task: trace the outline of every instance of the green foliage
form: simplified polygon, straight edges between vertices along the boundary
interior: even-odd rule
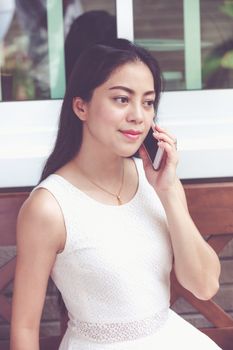
[[[221,59],[220,57],[212,56],[207,58],[203,65],[202,75],[204,80],[211,75],[218,69],[219,69],[221,63]]]
[[[223,5],[219,7],[221,8],[220,9],[222,12],[223,13],[233,18],[233,1],[231,0],[225,0]]]
[[[233,69],[233,49],[225,53],[221,60],[221,66],[224,68],[229,69]]]

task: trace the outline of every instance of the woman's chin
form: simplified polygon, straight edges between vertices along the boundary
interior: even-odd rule
[[[125,158],[129,158],[135,156],[139,156],[139,147],[136,147],[138,148],[134,148],[133,150],[128,150],[120,153],[120,156]]]

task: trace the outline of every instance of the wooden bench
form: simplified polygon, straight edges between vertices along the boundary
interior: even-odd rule
[[[233,237],[233,182],[222,182],[218,183],[184,184],[190,212],[196,224],[211,246],[212,246],[218,254]],[[187,301],[202,314],[212,323],[213,327],[200,329],[209,336],[225,350],[233,350],[233,319],[218,305],[213,300],[205,301],[199,300],[181,286],[176,279],[173,272],[171,275],[172,288],[171,293],[171,304],[173,305],[176,300],[181,297]],[[15,230],[16,218],[20,207],[28,195],[28,191],[18,192],[5,192],[0,193],[0,246],[15,246]],[[14,257],[0,267],[0,317],[10,323],[11,313],[11,306],[5,293],[6,288],[14,278],[15,261]],[[60,336],[41,339],[41,350],[54,350],[58,348]],[[9,349],[9,340],[0,340],[0,349]],[[61,332],[64,332],[65,316],[61,320]]]

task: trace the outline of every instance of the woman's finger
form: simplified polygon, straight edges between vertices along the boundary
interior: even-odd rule
[[[164,149],[167,156],[170,160],[174,160],[172,161],[176,163],[178,162],[178,153],[176,152],[175,145],[171,145],[171,144],[165,141],[162,140],[158,142],[158,146]]]
[[[153,134],[153,135],[158,141],[162,141],[166,142],[170,145],[176,149],[177,142],[176,138],[171,136],[171,135],[155,131]]]
[[[164,128],[162,128],[156,124],[156,126],[154,123],[153,127],[152,127],[154,132],[158,132],[159,134],[161,133],[166,135],[171,138],[171,139],[175,141],[176,139],[176,137],[169,132]]]

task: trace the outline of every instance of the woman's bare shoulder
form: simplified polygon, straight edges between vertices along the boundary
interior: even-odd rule
[[[57,201],[53,195],[48,190],[43,188],[39,188],[32,192],[31,194],[24,203],[20,210],[21,214],[22,212],[26,215],[33,215],[34,218],[37,218],[42,219],[48,221],[53,221],[54,219],[58,219],[63,216],[62,215],[60,207]]]
[[[65,239],[65,228],[63,216],[59,205],[53,195],[47,190],[43,188],[40,188],[31,193],[22,206],[19,212],[17,222],[17,232],[21,235],[27,235],[27,237],[32,236],[33,239],[39,236],[42,240],[43,238],[45,243],[49,241],[54,244],[58,246],[58,250],[62,249],[63,244]]]

